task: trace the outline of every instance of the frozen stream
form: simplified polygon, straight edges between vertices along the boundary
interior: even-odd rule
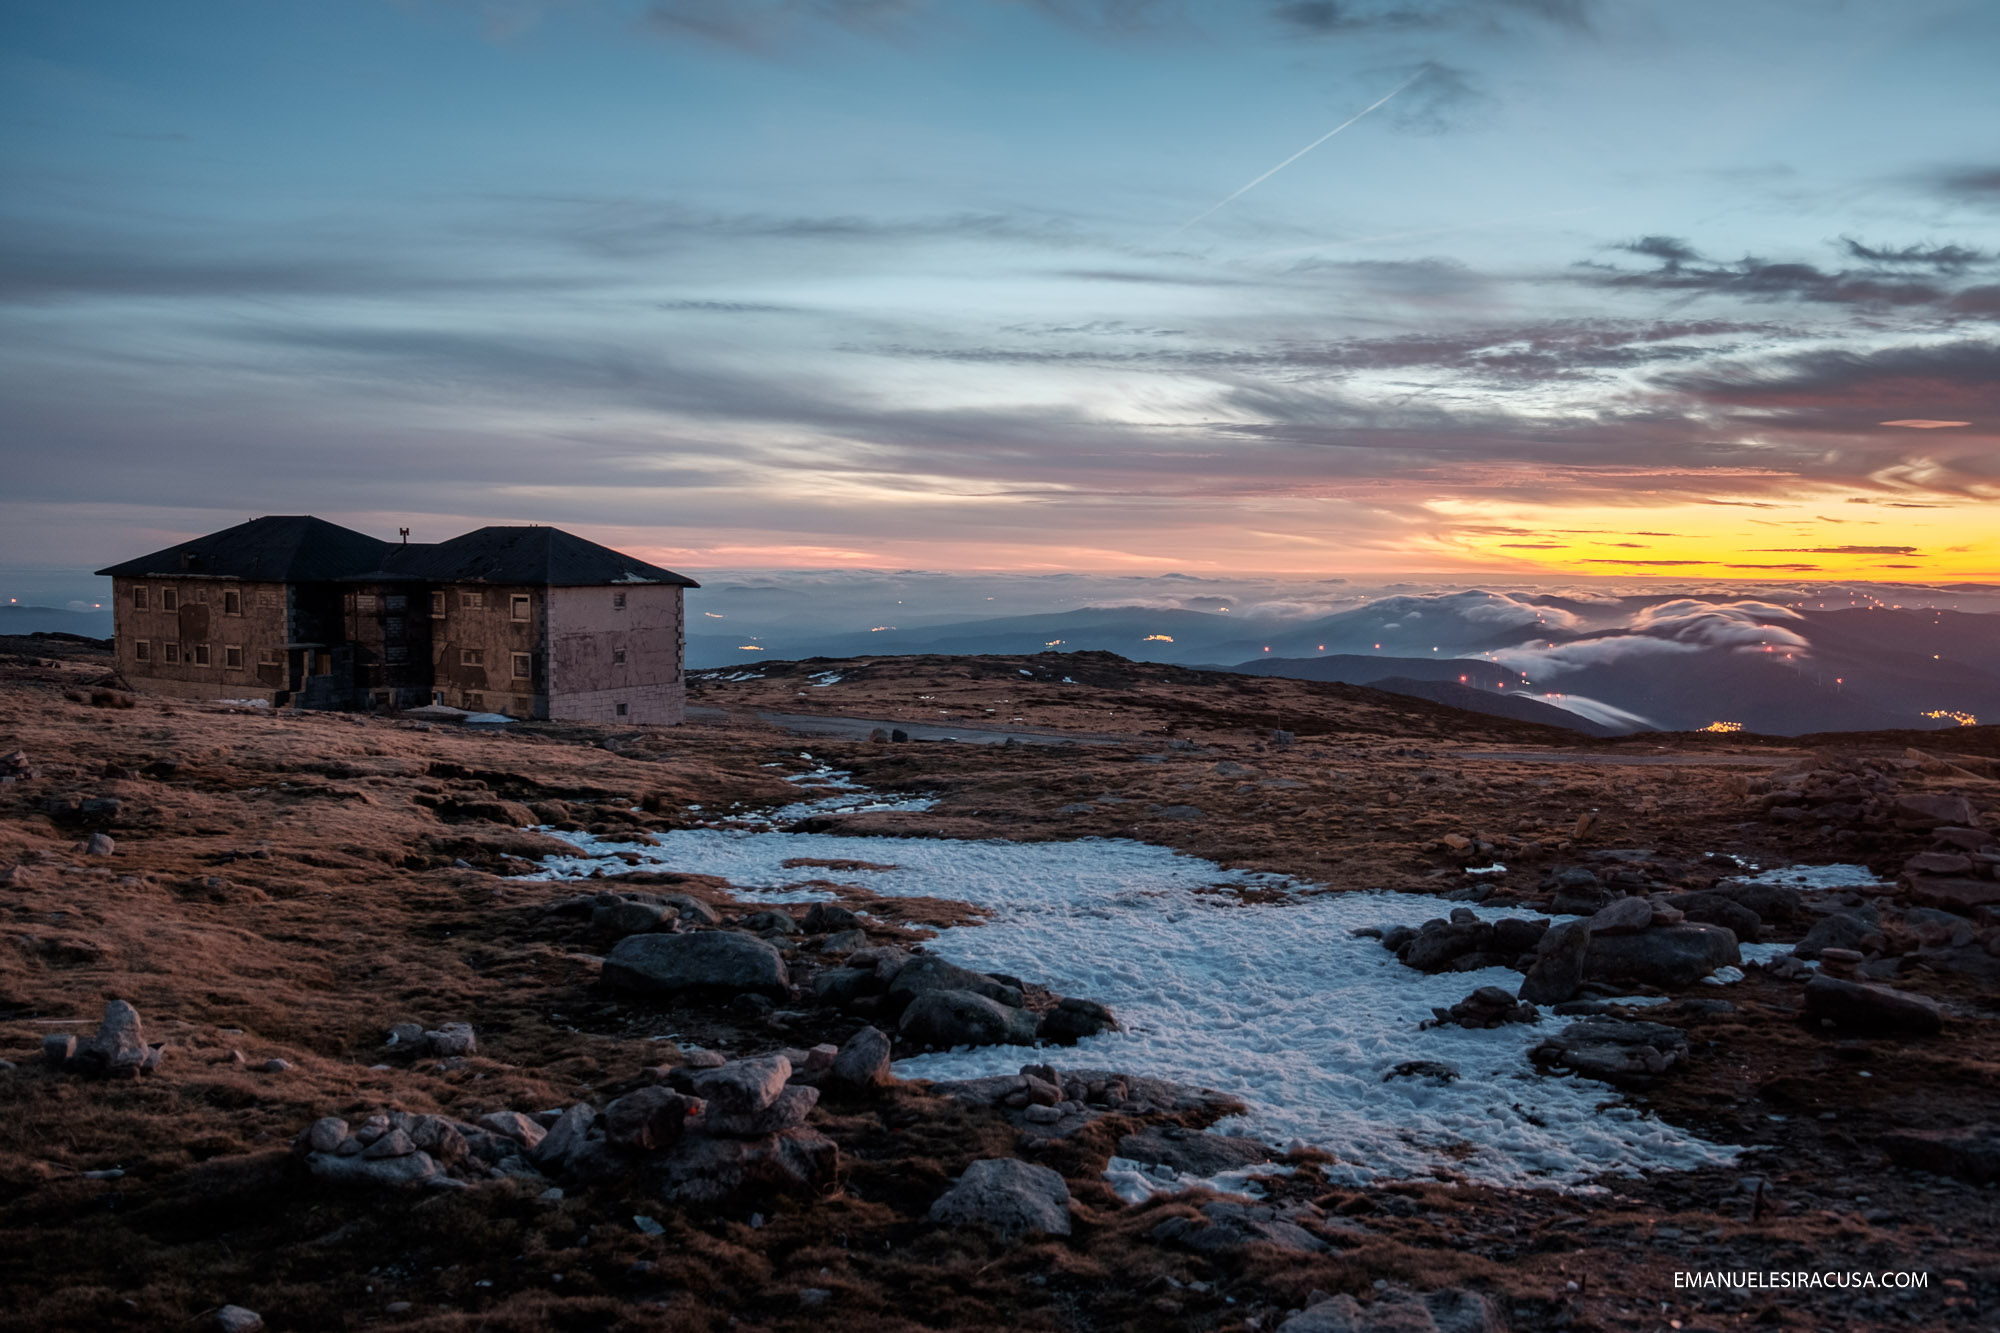
[[[894,865],[890,870],[836,872],[883,896],[932,895],[975,903],[989,914],[988,925],[947,930],[926,947],[967,967],[1009,973],[1112,1006],[1125,1028],[1048,1056],[1059,1064],[1119,1069],[1215,1088],[1244,1099],[1250,1112],[1218,1127],[1282,1145],[1296,1138],[1338,1156],[1337,1181],[1426,1174],[1441,1166],[1498,1185],[1574,1185],[1596,1175],[1730,1162],[1735,1152],[1623,1107],[1606,1084],[1539,1075],[1525,1055],[1561,1018],[1491,1030],[1417,1029],[1433,1006],[1455,1003],[1481,984],[1516,989],[1520,975],[1505,969],[1427,976],[1401,965],[1374,940],[1350,936],[1354,927],[1422,923],[1457,904],[1401,893],[1311,893],[1312,886],[1222,868],[1207,861],[1125,839],[1027,843],[798,834],[754,827],[661,833],[658,847],[560,833],[579,853],[548,860],[546,878],[576,878],[653,867],[725,878],[747,899],[801,901],[829,896],[802,883],[828,870],[784,867],[786,859],[849,860]],[[897,1063],[902,1076],[944,1079],[1011,1073],[1038,1056],[1024,1047],[995,1047],[919,1056]],[[1449,1085],[1384,1075],[1409,1060],[1445,1061],[1461,1075]],[[1243,905],[1218,886],[1281,886],[1306,892],[1279,904]],[[810,808],[891,808],[852,788]],[[636,854],[644,865],[631,867],[616,854]]]

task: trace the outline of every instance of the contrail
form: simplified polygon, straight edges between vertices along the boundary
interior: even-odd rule
[[[1417,80],[1425,71],[1420,69],[1389,92],[1312,142],[1239,188],[1206,210],[1180,225],[1166,235],[1175,236],[1204,220],[1386,103]]]

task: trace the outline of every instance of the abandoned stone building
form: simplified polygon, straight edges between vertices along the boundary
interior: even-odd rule
[[[275,705],[335,709],[398,709],[432,703],[523,718],[674,724],[684,717],[684,591],[695,581],[550,526],[490,526],[435,544],[391,543],[308,515],[263,517],[97,571],[113,579],[118,670],[138,689],[183,698],[261,698]]]

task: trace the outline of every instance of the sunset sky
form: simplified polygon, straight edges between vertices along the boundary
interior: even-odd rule
[[[437,540],[479,522],[552,522],[683,568],[805,567],[1634,577],[2000,581],[2000,14],[1991,0],[1322,0],[490,0],[23,3],[0,9],[0,405],[0,566],[92,566],[263,513],[312,512],[377,533]]]

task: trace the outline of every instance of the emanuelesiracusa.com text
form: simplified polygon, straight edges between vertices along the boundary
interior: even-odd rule
[[[1675,1289],[1740,1289],[1767,1290],[1860,1289],[1923,1289],[1929,1286],[1929,1273],[1916,1271],[1775,1271],[1720,1270],[1716,1271],[1676,1271],[1674,1276]]]

